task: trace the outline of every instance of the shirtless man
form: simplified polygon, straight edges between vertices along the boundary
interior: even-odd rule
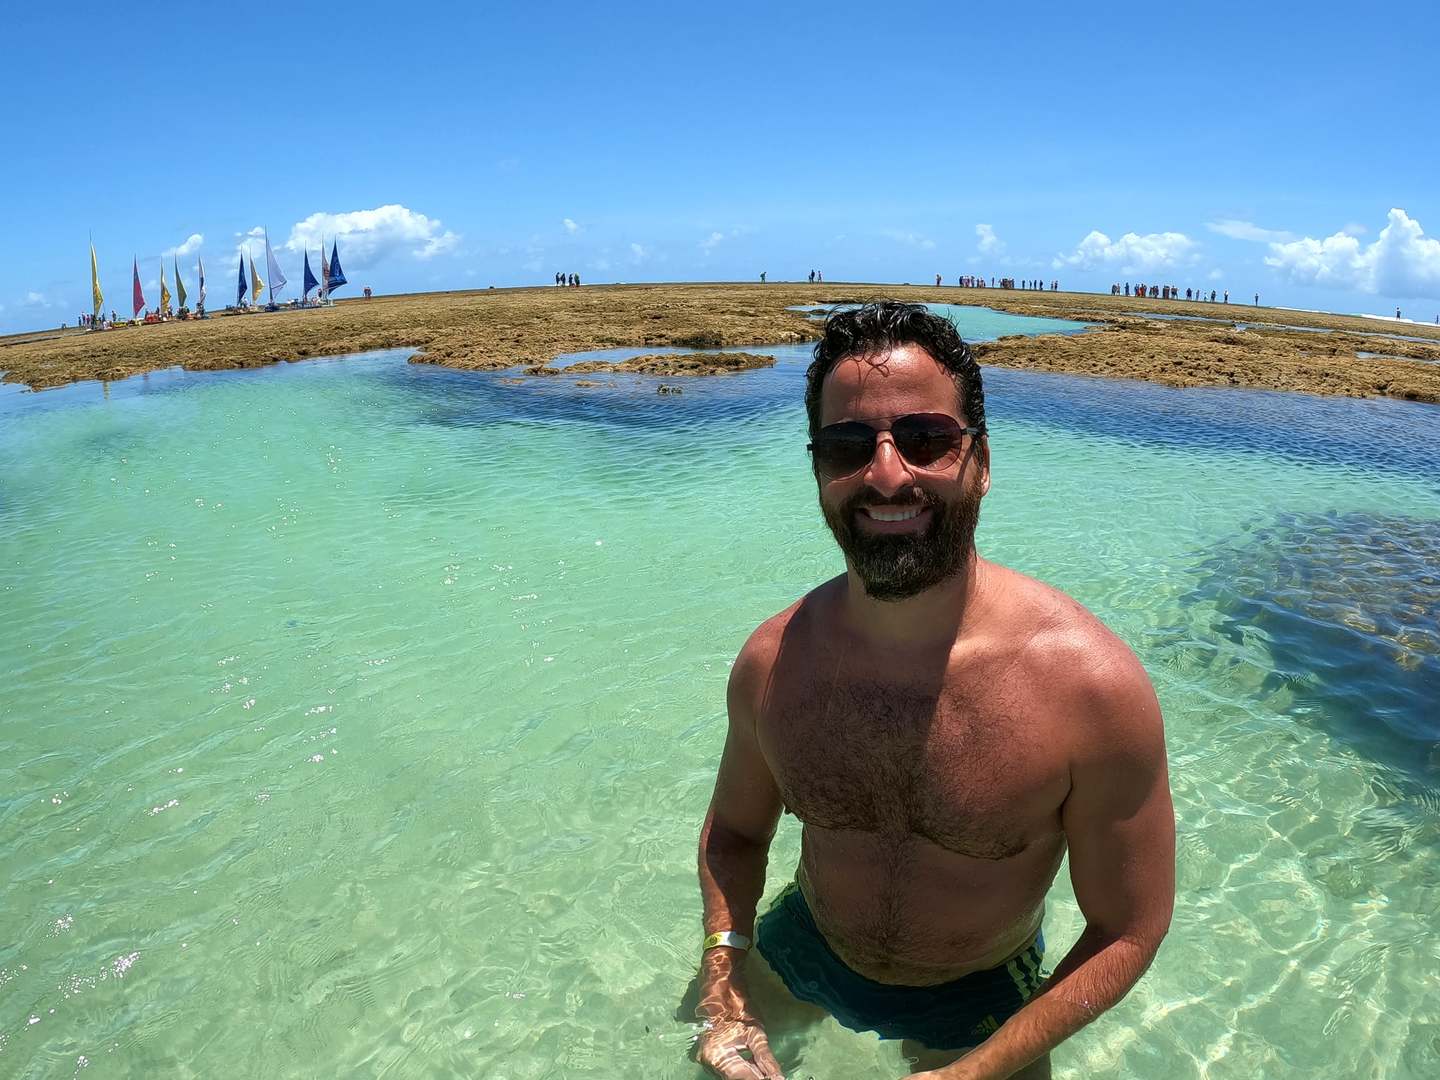
[[[902,1051],[935,1078],[1049,1077],[1049,1051],[1120,1000],[1149,966],[1170,923],[1174,890],[1174,824],[1160,711],[1150,682],[1134,654],[1074,599],[976,555],[972,538],[990,478],[980,369],[950,323],[915,306],[887,302],[832,316],[809,372],[805,398],[822,513],[846,558],[846,571],[759,626],[735,661],[728,689],[729,730],[698,852],[706,938],[700,974],[698,1061],[720,1076],[735,1080],[782,1076],[762,1023],[830,1014],[847,1027],[905,1041]],[[1041,977],[1043,903],[1067,849],[1085,931],[1048,978]],[[795,880],[756,922],[770,843],[783,809],[802,821],[802,853]]]

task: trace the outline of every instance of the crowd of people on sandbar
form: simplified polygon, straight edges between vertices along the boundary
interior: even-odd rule
[[[1129,282],[1112,284],[1111,295],[1119,295],[1168,300],[1177,300],[1181,298],[1179,287],[1172,285],[1157,285],[1138,283],[1132,286]],[[1229,290],[1219,291],[1212,289],[1207,295],[1202,289],[1186,288],[1182,297],[1186,300],[1217,302],[1229,303]],[[1258,292],[1254,301],[1258,306]]]
[[[581,284],[580,275],[577,273],[571,273],[557,272],[554,277],[556,286],[578,286]]]
[[[996,278],[992,276],[988,279],[982,275],[959,275],[954,283],[960,288],[997,288],[1015,290],[1046,291],[1058,292],[1058,280],[1045,281],[1038,279],[1023,279],[1019,281],[1008,277]],[[936,274],[935,286],[942,286],[944,282],[942,275]]]
[[[107,330],[120,325],[140,323],[148,324],[207,317],[203,307],[198,307],[193,311],[186,306],[173,311],[168,308],[145,308],[131,320],[120,320],[117,312],[111,310],[109,319],[105,319],[103,311],[98,315],[90,313],[82,313],[77,316],[77,327],[88,330]]]

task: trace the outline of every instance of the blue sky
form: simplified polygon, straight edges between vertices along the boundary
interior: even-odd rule
[[[71,322],[89,306],[87,235],[93,231],[108,308],[128,303],[133,254],[152,302],[160,253],[178,248],[191,293],[196,255],[205,257],[212,309],[232,300],[236,250],[251,230],[267,226],[295,296],[302,249],[337,233],[352,294],[543,283],[561,269],[599,281],[801,278],[818,267],[828,280],[923,281],[966,273],[1059,279],[1063,287],[1102,289],[1125,279],[1219,289],[1267,303],[1433,319],[1440,315],[1440,96],[1435,77],[1440,11],[1433,3],[1295,8],[1264,4],[848,5],[453,4],[244,7],[195,4],[146,10],[122,26],[111,6],[59,2],[11,12],[0,54],[13,93],[6,126],[13,155],[0,173],[8,247],[0,268],[0,332]]]

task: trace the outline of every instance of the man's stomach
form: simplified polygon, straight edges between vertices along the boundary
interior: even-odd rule
[[[1002,860],[980,859],[951,852],[913,834],[892,837],[851,830],[832,830],[806,825],[797,879],[818,926],[833,951],[854,971],[876,982],[910,986],[938,985],[970,973],[1000,966],[1026,949],[1040,930],[1046,896],[1066,850],[1061,833],[1037,839],[1017,854]]]

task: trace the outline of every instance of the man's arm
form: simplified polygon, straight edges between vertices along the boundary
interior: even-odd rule
[[[1121,654],[1090,680],[1080,699],[1090,715],[1078,718],[1086,734],[1072,764],[1072,789],[1062,809],[1062,823],[1068,842],[1072,885],[1086,924],[1085,931],[1037,994],[978,1048],[938,1074],[948,1078],[1006,1078],[1044,1054],[1120,1001],[1147,969],[1169,927],[1174,904],[1175,832],[1161,715],[1152,686],[1137,658],[1121,647]]]
[[[705,934],[731,929],[753,939],[756,909],[764,888],[769,846],[782,811],[781,795],[758,744],[756,722],[768,681],[773,653],[770,624],[764,625],[747,642],[733,666],[727,691],[728,731],[713,796],[701,831],[698,865],[703,904]],[[711,1018],[736,1018],[750,1015],[739,968],[746,953],[727,947],[717,947],[704,953],[700,984],[700,1015]]]

